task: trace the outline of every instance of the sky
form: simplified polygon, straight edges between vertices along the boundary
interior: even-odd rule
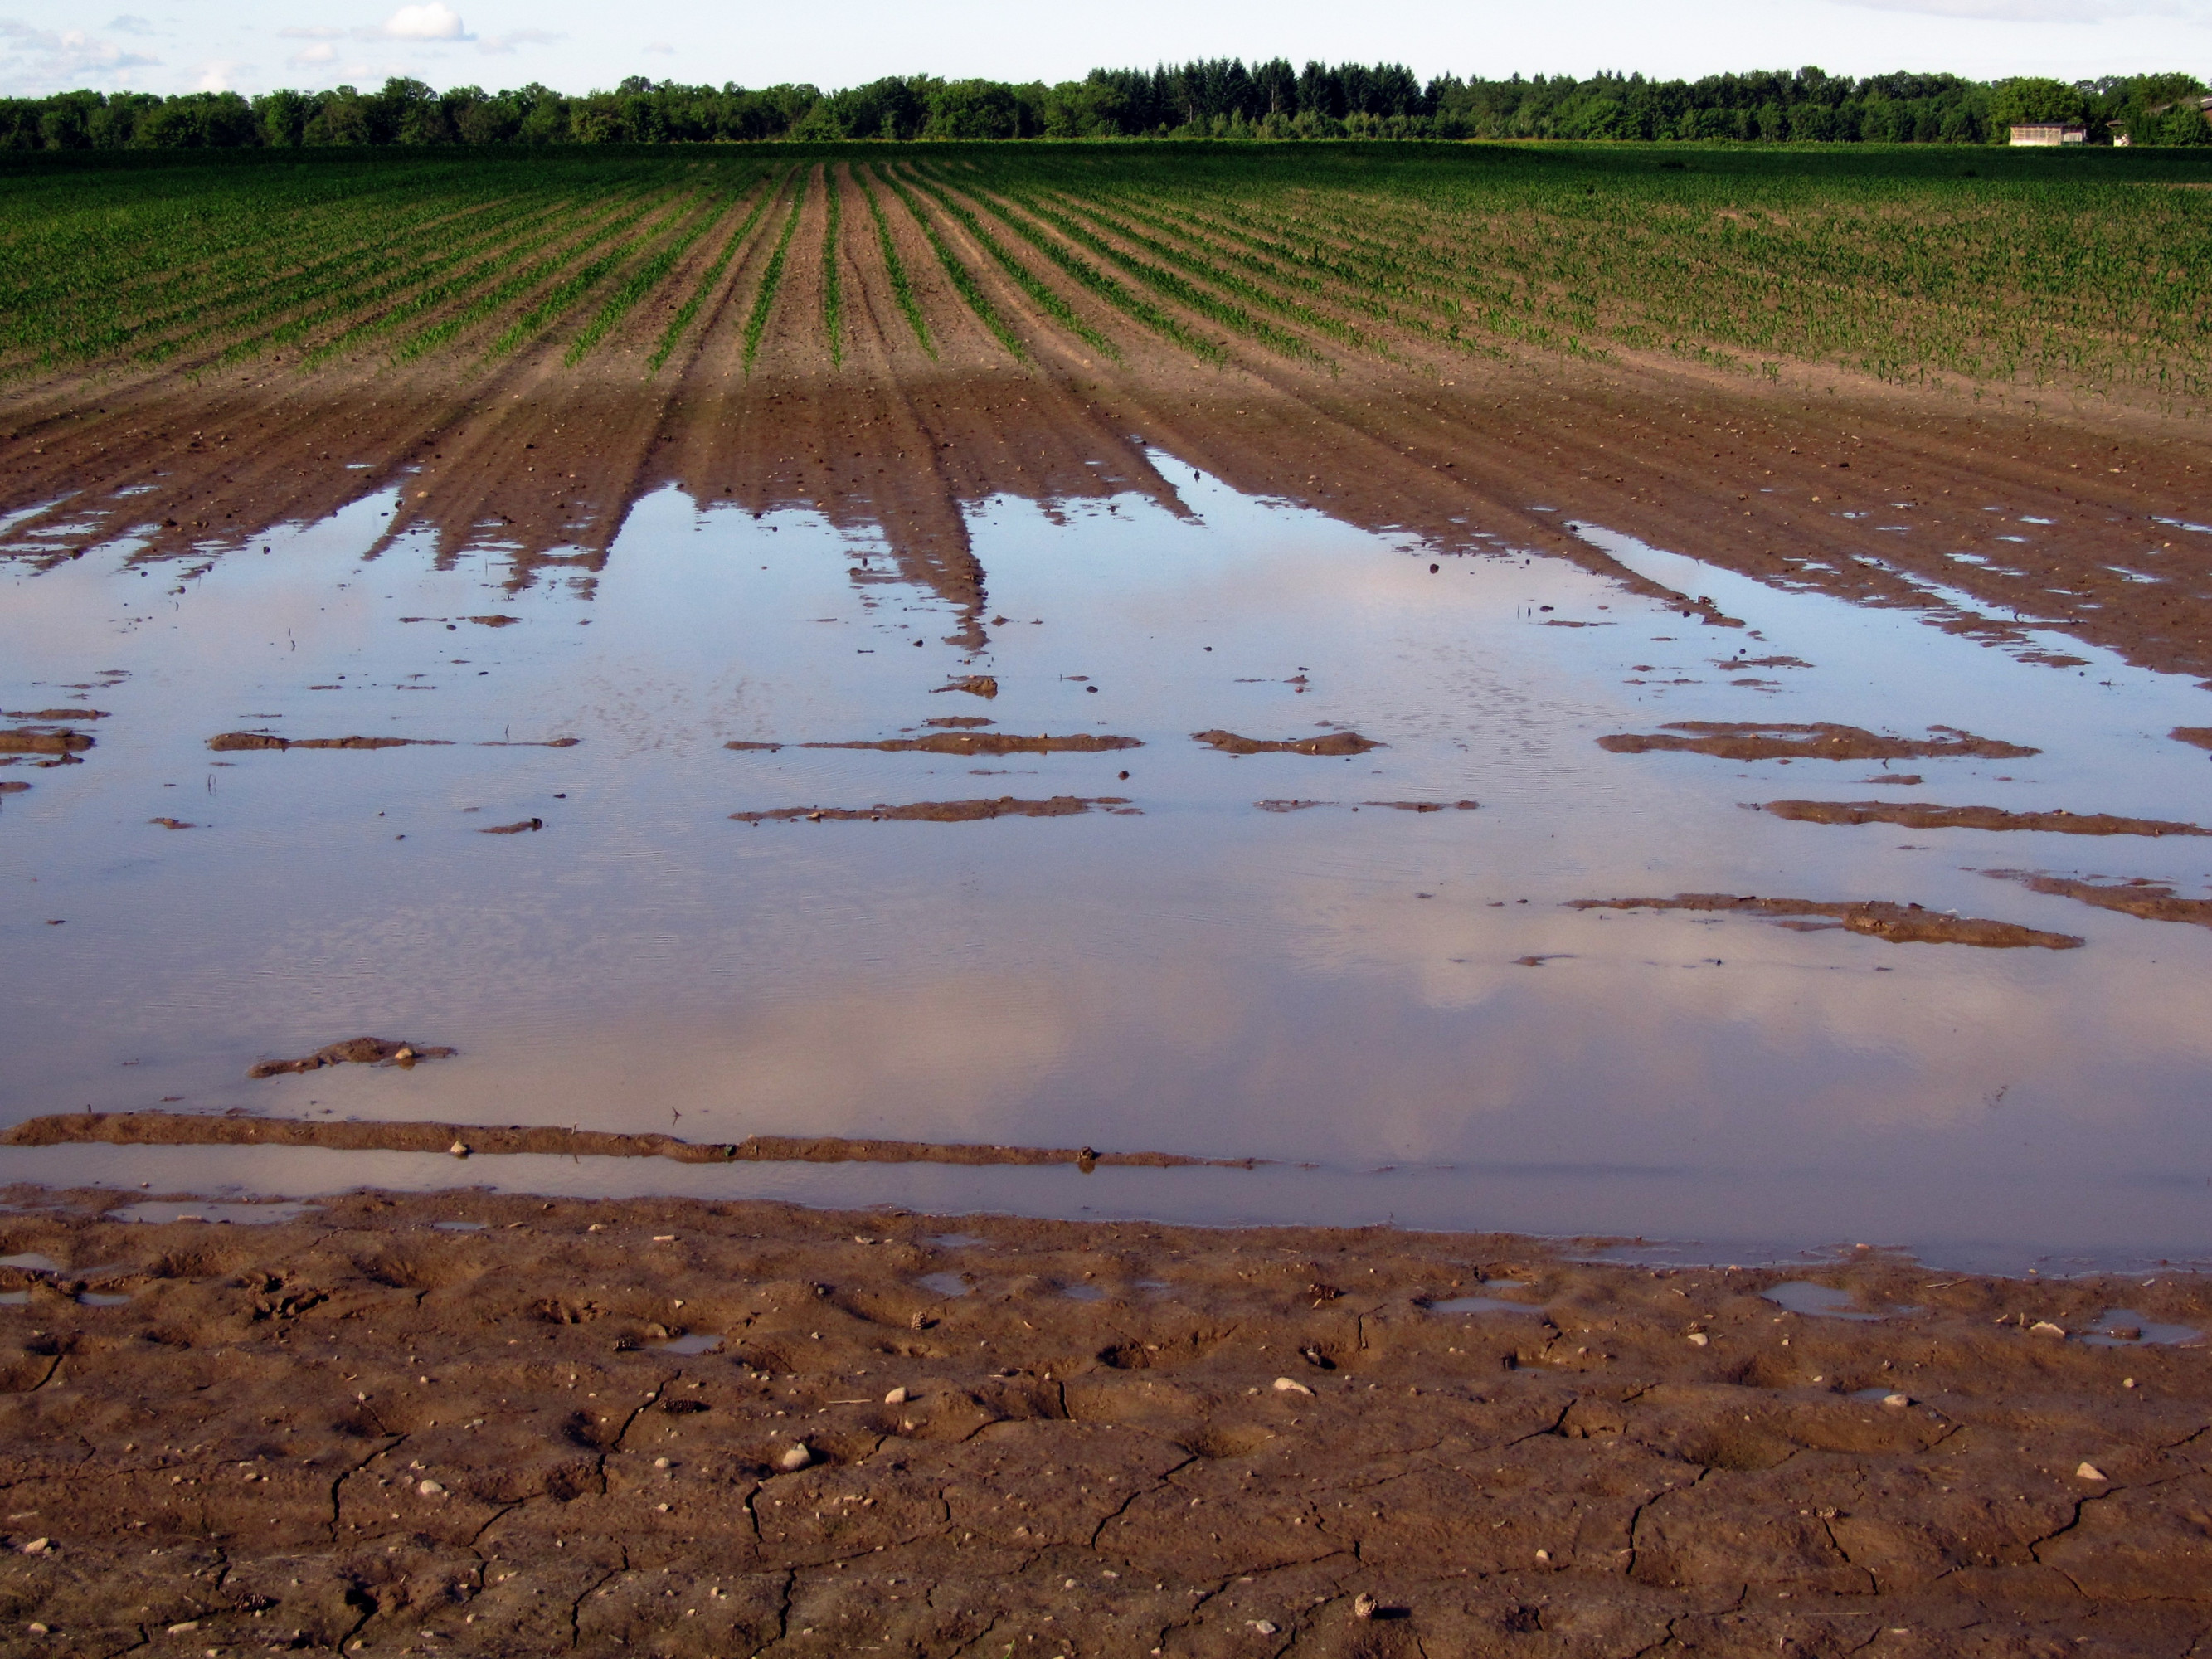
[[[599,0],[0,0],[0,94],[33,94],[79,87],[160,92],[380,84],[391,75],[493,88],[538,81],[571,93],[611,85],[633,74],[693,83],[810,82],[828,90],[893,74],[972,75],[1017,81],[1075,79],[1090,69],[1216,56],[1405,62],[1421,76],[1638,70],[1663,77],[1815,64],[1833,74],[1942,70],[1984,79],[2035,73],[2066,79],[2179,68],[2212,79],[2212,0],[1581,0],[1572,5],[1457,0],[1127,0],[1110,7],[1040,7],[1031,0],[832,0],[826,9],[678,0],[611,9]]]

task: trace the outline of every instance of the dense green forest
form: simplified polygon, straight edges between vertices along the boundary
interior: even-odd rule
[[[1082,80],[1054,84],[894,76],[827,94],[809,85],[696,87],[634,76],[614,89],[570,96],[537,84],[495,93],[469,86],[439,92],[416,80],[392,78],[380,90],[159,94],[82,91],[0,101],[0,148],[19,149],[696,143],[774,140],[1091,138],[1096,137],[1532,139],[1972,144],[2005,142],[2007,125],[2019,120],[2081,120],[2093,142],[2167,145],[2212,143],[2203,82],[2180,72],[2070,83],[2033,77],[1985,83],[1945,74],[1898,73],[1858,79],[1831,76],[1816,68],[1662,82],[1638,76],[1419,79],[1403,65],[1256,64],[1231,58],[1142,70],[1096,70]]]

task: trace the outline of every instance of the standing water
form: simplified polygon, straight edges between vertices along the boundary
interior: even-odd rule
[[[1587,540],[1743,626],[1714,626],[1565,562],[1512,551],[1455,558],[1249,496],[1160,457],[1187,513],[1133,495],[1087,508],[1000,498],[970,522],[994,619],[977,650],[941,600],[898,581],[885,548],[799,513],[756,518],[665,491],[636,503],[599,576],[511,591],[496,558],[439,568],[426,542],[378,544],[388,499],[265,538],[182,583],[113,546],[9,583],[0,621],[0,701],[12,714],[100,708],[82,764],[0,769],[0,1121],[88,1109],[586,1127],[731,1142],[755,1133],[1079,1146],[1263,1161],[1249,1170],[734,1164],[202,1147],[9,1149],[15,1179],[307,1194],[358,1183],[725,1194],[1205,1220],[1350,1222],[1683,1238],[1780,1249],[1866,1239],[1994,1267],[2212,1252],[2210,931],[2097,908],[2026,879],[2150,880],[2193,896],[2212,878],[2212,839],[1802,820],[1755,809],[1777,799],[1975,806],[2212,824],[2205,756],[2164,734],[2212,723],[2212,694],[2078,646],[2064,667],[1941,632],[1927,617],[1765,586],[1583,526]],[[1680,722],[1838,725],[1915,740],[1930,755],[1842,761],[1599,744]],[[2035,930],[2015,949],[1884,939],[1823,912],[1575,905],[1690,894],[1909,905]],[[363,1034],[457,1049],[452,1059],[248,1079],[248,1067]],[[376,749],[209,746],[229,735],[410,739]],[[955,734],[1136,740],[999,753]],[[1252,752],[1200,732],[1320,748]]]

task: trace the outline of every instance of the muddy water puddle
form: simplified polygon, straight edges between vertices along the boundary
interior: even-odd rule
[[[2066,884],[2151,882],[2192,899],[2211,887],[2212,769],[2171,731],[2212,726],[2212,694],[2052,635],[1992,647],[1899,611],[1761,584],[1582,525],[1576,533],[1686,600],[1674,606],[1555,558],[1449,556],[1243,495],[1162,456],[1180,508],[1133,496],[1083,507],[997,500],[969,526],[988,583],[980,649],[947,604],[903,581],[884,544],[799,512],[756,518],[662,491],[634,507],[610,555],[512,589],[501,560],[382,537],[384,496],[180,573],[128,564],[126,546],[0,578],[0,707],[94,740],[7,754],[0,809],[0,1118],[133,1109],[599,1128],[731,1143],[757,1133],[1075,1146],[1267,1160],[1255,1170],[810,1168],[186,1147],[5,1149],[17,1176],[301,1195],[358,1182],[690,1192],[1228,1221],[1343,1220],[1788,1245],[1871,1237],[1949,1260],[2129,1259],[2212,1252],[2212,1024],[2201,1017],[2212,931],[2082,901]]]

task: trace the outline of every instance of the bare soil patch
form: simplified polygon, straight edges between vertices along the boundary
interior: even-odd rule
[[[731,814],[733,821],[755,823],[768,822],[910,822],[957,823],[984,821],[1008,817],[1045,817],[1079,816],[1097,808],[1131,810],[1127,797],[1083,798],[1062,795],[1037,800],[1006,797],[876,805],[866,808],[793,807]]]
[[[2032,890],[2074,898],[2084,903],[2147,920],[2212,927],[2212,899],[2193,899],[2179,896],[2171,884],[2144,878],[2087,879],[2018,871],[1990,871],[1984,873],[2019,881]]]
[[[2189,1516],[2212,1480],[2196,1437],[2211,1401],[2200,1353],[2120,1337],[2086,1343],[2117,1306],[2141,1321],[2212,1325],[2212,1296],[2197,1277],[2023,1282],[1931,1273],[1873,1251],[1812,1276],[1876,1320],[1796,1316],[1760,1294],[1808,1271],[1649,1270],[1577,1262],[1569,1249],[1524,1238],[1279,1228],[1244,1232],[696,1203],[355,1194],[264,1227],[103,1221],[112,1194],[12,1191],[0,1249],[58,1265],[0,1271],[26,1301],[0,1309],[0,1474],[9,1493],[0,1595],[27,1651],[224,1650],[739,1653],[989,1652],[1406,1654],[1848,1651],[1880,1630],[1899,1652],[2185,1651],[2206,1624],[2205,1547]],[[1513,1312],[1431,1311],[1485,1289]]]
[[[2100,813],[2075,813],[2061,809],[2046,811],[2022,812],[1982,805],[1954,807],[1929,803],[1866,801],[1845,802],[1790,799],[1765,802],[1759,810],[1791,821],[1844,825],[1880,823],[1925,830],[1954,828],[2033,831],[2096,836],[2157,836],[2212,835],[2212,831],[2191,823]]]
[[[1836,902],[1690,892],[1665,897],[1570,900],[1570,908],[1580,909],[1640,909],[1753,914],[1802,932],[1835,927],[1897,943],[1960,944],[1989,948],[2036,947],[2059,950],[2079,948],[2082,939],[1989,919],[1961,917],[1889,901]]]
[[[1690,752],[1735,760],[1784,758],[1866,761],[1918,757],[1963,757],[2017,758],[2038,754],[2039,750],[1936,726],[1927,739],[1908,738],[1828,722],[1797,723],[1692,721],[1670,722],[1659,732],[1610,734],[1598,738],[1599,746],[1611,752],[1634,754],[1657,751]]]
[[[450,740],[401,738],[385,736],[354,736],[325,738],[287,738],[266,733],[240,732],[220,734],[206,740],[206,747],[218,752],[301,750],[377,750],[405,746],[453,746]]]
[[[261,1061],[251,1067],[248,1075],[256,1079],[307,1073],[340,1064],[394,1065],[403,1067],[411,1066],[417,1060],[450,1057],[458,1051],[453,1048],[364,1036],[330,1044],[311,1054],[295,1060]],[[27,1125],[19,1125],[13,1133],[37,1133]],[[29,1120],[33,1125],[47,1120]],[[28,1139],[21,1144],[40,1144]]]
[[[1319,757],[1354,757],[1385,745],[1352,732],[1333,732],[1316,738],[1279,739],[1257,739],[1224,730],[1215,729],[1193,733],[1193,739],[1220,751],[1241,757],[1266,753],[1294,753]]]

